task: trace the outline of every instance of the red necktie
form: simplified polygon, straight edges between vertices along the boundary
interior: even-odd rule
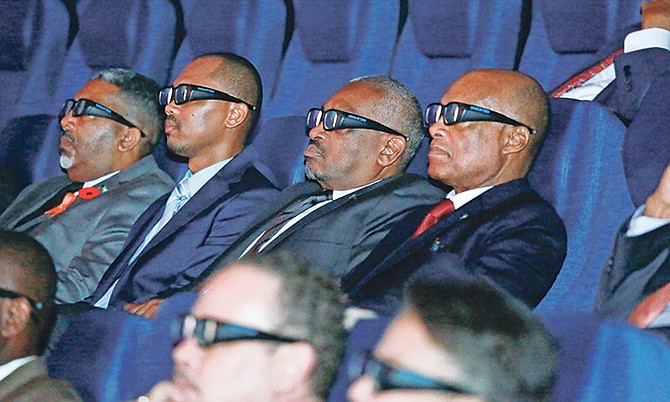
[[[581,87],[584,83],[598,74],[613,63],[615,57],[623,53],[625,49],[619,49],[608,56],[593,66],[576,75],[561,85],[551,93],[551,98],[558,98],[574,89]]]
[[[412,238],[416,238],[438,222],[442,217],[454,211],[455,209],[453,202],[449,199],[445,199],[433,207],[427,214],[417,228],[411,237]]]
[[[641,328],[647,328],[658,316],[665,308],[670,301],[670,283],[668,283],[644,299],[637,305],[628,318],[628,322],[631,324]]]

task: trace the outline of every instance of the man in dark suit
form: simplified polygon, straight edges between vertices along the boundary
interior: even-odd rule
[[[501,70],[475,70],[459,78],[446,92],[439,103],[428,105],[426,119],[432,139],[429,155],[429,176],[454,188],[437,207],[424,207],[407,216],[377,247],[363,264],[344,276],[342,283],[352,303],[386,313],[395,313],[401,300],[401,288],[410,276],[433,279],[449,277],[444,267],[453,262],[461,263],[469,273],[480,276],[505,289],[528,305],[535,306],[551,287],[562,265],[566,252],[566,233],[561,220],[553,208],[532,189],[524,177],[541,145],[548,122],[547,99],[543,89],[535,80],[521,73]],[[447,215],[437,213],[447,206],[452,212]]]
[[[670,294],[670,289],[663,289],[670,281],[670,167],[668,165],[656,190],[647,198],[647,202],[638,209],[628,221],[624,222],[618,234],[612,256],[602,274],[596,301],[596,311],[608,317],[626,319],[640,302],[646,297],[658,291],[666,295]],[[669,301],[666,297],[660,305],[646,309],[655,311],[641,312],[651,320],[655,319]]]
[[[97,74],[72,99],[65,101],[61,114],[60,164],[68,175],[56,177],[31,185],[22,192],[0,217],[0,228],[28,233],[47,248],[53,256],[58,276],[57,303],[70,303],[79,301],[89,296],[110,264],[118,254],[132,225],[146,208],[175,185],[173,180],[157,166],[151,153],[161,134],[163,126],[163,117],[156,99],[157,83],[139,74],[125,69],[108,69]]]
[[[257,120],[262,99],[262,90],[260,78],[254,66],[244,58],[231,54],[210,54],[196,58],[182,70],[172,86],[161,90],[160,101],[165,106],[167,145],[174,153],[188,158],[189,171],[176,189],[154,202],[139,218],[131,230],[122,251],[114,261],[89,300],[97,307],[125,307],[128,311],[149,315],[144,305],[138,305],[158,296],[172,293],[191,283],[216,257],[226,250],[248,224],[261,206],[278,193],[269,168],[258,161],[257,156],[251,148],[244,149],[245,139]]]
[[[433,204],[444,196],[443,191],[432,186],[422,177],[402,173],[424,138],[420,108],[416,99],[403,85],[387,77],[378,76],[355,79],[340,89],[320,109],[312,109],[308,115],[310,143],[304,152],[306,175],[311,180],[289,187],[264,208],[248,229],[200,278],[205,279],[210,273],[248,253],[262,253],[272,250],[284,250],[299,253],[315,266],[341,277],[362,262],[393,225],[418,206]],[[312,195],[325,197],[296,211],[291,211],[304,200],[311,200]]]
[[[665,111],[669,100],[670,86],[670,0],[650,0],[641,3],[641,24],[627,28],[619,33],[594,56],[592,64],[585,66],[577,76],[571,78],[552,92],[551,96],[595,101],[611,109],[629,127],[624,140],[623,155],[625,172],[633,202],[637,206],[642,204],[655,187],[670,156],[670,136],[658,136],[658,132],[670,125],[670,119]],[[617,50],[623,51],[612,59],[607,57]],[[599,65],[606,68],[591,77],[593,73],[600,70]],[[584,82],[574,79],[581,77]]]
[[[24,234],[0,229],[0,400],[17,402],[26,401],[81,401],[76,392],[68,382],[49,378],[46,365],[42,356],[53,325],[55,307],[53,300],[56,289],[56,274],[52,260],[46,250],[38,242]]]

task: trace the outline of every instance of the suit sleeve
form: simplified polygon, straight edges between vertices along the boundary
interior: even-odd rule
[[[126,193],[118,196],[124,198],[111,206],[99,219],[92,232],[83,245],[80,253],[72,259],[66,267],[59,271],[56,299],[59,303],[75,303],[89,296],[96,288],[98,283],[107,269],[121,251],[131,227],[144,210],[157,198],[165,192],[165,187],[159,182],[151,184],[145,181],[132,183],[133,189]]]
[[[633,237],[626,236],[627,220],[620,230],[618,234],[612,254],[601,275],[598,292],[596,299],[596,311],[605,316],[609,317],[625,319],[640,301],[670,281],[670,223],[642,235]]]

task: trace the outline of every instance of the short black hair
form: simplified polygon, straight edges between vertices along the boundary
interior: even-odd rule
[[[279,279],[281,283],[279,309],[283,314],[283,322],[278,329],[282,335],[304,339],[310,343],[317,355],[317,360],[311,376],[311,388],[315,396],[325,399],[333,382],[343,354],[346,337],[343,321],[345,308],[341,302],[342,294],[336,278],[329,272],[312,266],[308,261],[296,254],[284,251],[248,255],[238,262],[250,265]]]
[[[11,273],[17,276],[20,284],[18,289],[9,289],[26,296],[37,302],[42,303],[43,308],[38,310],[34,308],[32,312],[37,319],[31,320],[32,345],[37,354],[42,354],[45,349],[55,321],[55,308],[54,299],[56,290],[57,276],[53,261],[47,250],[38,242],[26,234],[4,230],[0,230],[0,259],[13,262],[20,271]]]
[[[503,402],[522,401],[549,401],[555,380],[555,374],[558,357],[558,344],[546,328],[527,306],[502,290],[479,278],[461,279],[436,283],[423,280],[411,281],[406,290],[407,308],[420,318],[433,340],[452,356],[463,374],[460,385],[491,401]]]

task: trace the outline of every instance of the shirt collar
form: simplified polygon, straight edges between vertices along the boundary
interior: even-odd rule
[[[358,187],[352,189],[342,190],[333,190],[333,195],[332,200],[336,200],[343,197],[374,184],[380,181],[381,179],[371,183]]]
[[[118,170],[98,178],[90,181],[86,181],[83,185],[83,187],[92,187],[107,179],[112,177],[120,172],[120,170]]]
[[[196,173],[192,173],[189,169],[182,180],[188,179],[188,186],[191,198],[198,191],[219,171],[228,163],[233,159],[228,157],[228,159],[218,162],[207,167],[201,170]]]
[[[450,199],[454,204],[455,209],[459,208],[471,201],[483,193],[487,191],[494,186],[487,186],[465,191],[457,194],[453,189],[447,194],[446,199]]]
[[[5,364],[0,366],[0,381],[2,381],[16,370],[22,366],[33,360],[37,359],[37,356],[29,356],[13,360]]]

